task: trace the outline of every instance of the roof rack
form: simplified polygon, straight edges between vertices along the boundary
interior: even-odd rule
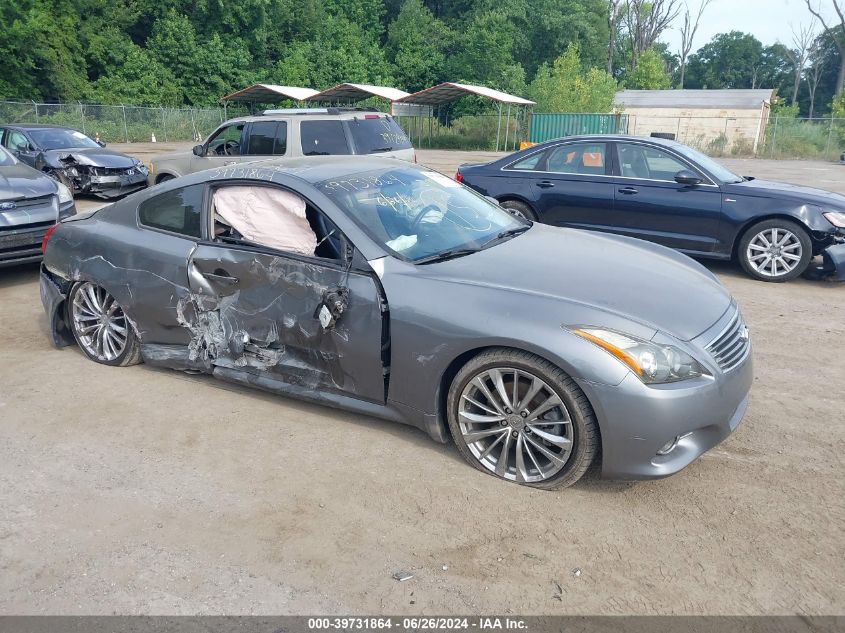
[[[264,110],[261,114],[264,115],[304,115],[321,114],[336,115],[349,112],[381,112],[374,108],[340,107],[327,107],[325,108],[297,108],[275,109]]]

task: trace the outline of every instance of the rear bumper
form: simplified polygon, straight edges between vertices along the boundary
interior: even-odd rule
[[[63,307],[70,286],[70,282],[56,277],[49,272],[42,263],[39,284],[40,296],[47,318],[52,343],[57,347],[63,347],[73,343],[73,336],[65,321],[65,311]]]

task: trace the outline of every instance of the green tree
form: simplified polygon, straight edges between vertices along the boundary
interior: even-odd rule
[[[563,55],[557,58],[551,67],[547,64],[542,64],[529,88],[529,95],[537,103],[536,112],[564,112],[603,113],[612,111],[614,98],[618,88],[617,81],[604,70],[593,67],[585,72],[582,67],[578,44],[570,44]]]
[[[421,0],[405,0],[396,18],[389,26],[385,48],[387,58],[393,65],[397,84],[402,88],[409,91],[416,91],[436,84],[443,78],[445,53],[452,38],[451,31],[424,6]]]
[[[763,45],[753,35],[735,31],[717,35],[690,57],[685,79],[685,87],[692,88],[760,88],[761,71],[763,67]]]
[[[656,90],[668,89],[671,84],[671,79],[666,67],[664,59],[658,52],[651,48],[640,54],[637,65],[633,72],[628,74],[626,80],[626,87],[635,89]]]

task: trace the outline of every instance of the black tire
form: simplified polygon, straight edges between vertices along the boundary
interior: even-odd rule
[[[63,172],[56,170],[48,170],[44,172],[52,178],[66,186],[72,195],[74,193],[74,189],[72,181]]]
[[[776,218],[759,222],[751,226],[743,233],[737,248],[737,257],[742,267],[749,276],[757,280],[777,283],[792,280],[803,274],[812,260],[812,242],[806,230],[798,224],[789,220]],[[787,262],[792,268],[788,270],[775,263],[775,272],[760,264],[770,260],[763,259],[760,263],[753,262],[752,257],[762,257],[768,253],[760,249],[765,248],[765,243],[760,243],[761,239],[766,240],[768,235],[774,231],[776,235],[787,234],[793,236],[785,246],[788,250],[775,248],[773,253],[779,256],[784,263],[788,261],[783,257],[801,257],[797,260]]]
[[[155,182],[158,184],[166,182],[175,178],[176,177],[170,174],[163,174],[157,178]]]
[[[447,419],[454,442],[459,452],[472,466],[491,475],[528,486],[544,489],[555,489],[570,486],[579,480],[589,468],[599,452],[600,437],[595,414],[587,398],[571,377],[555,365],[531,353],[512,349],[490,349],[471,359],[455,376],[449,390],[447,400]],[[492,466],[481,463],[466,441],[459,420],[459,407],[463,400],[462,395],[473,379],[492,369],[514,369],[519,371],[522,379],[539,378],[561,399],[569,418],[570,452],[561,469],[545,479],[537,481],[519,481],[518,476],[506,478],[495,473]],[[511,434],[520,432],[510,430],[503,421],[500,425]],[[534,440],[543,440],[535,435]],[[515,463],[514,471],[519,467]]]
[[[77,344],[84,354],[90,359],[101,364],[122,367],[139,364],[141,360],[140,343],[130,320],[126,317],[122,307],[103,289],[90,282],[78,282],[72,287],[66,302],[66,320]],[[89,349],[92,345],[86,342],[86,334],[82,331],[82,327],[74,316],[74,306],[79,293],[84,291],[88,285],[98,289],[115,302],[119,315],[115,318],[122,318],[121,324],[125,329],[125,343],[121,352],[112,358],[96,355]],[[95,319],[91,321],[92,323],[96,323]]]
[[[513,200],[506,200],[501,202],[500,203],[500,207],[512,214],[534,222],[538,221],[537,217],[533,210],[526,204],[522,202]]]

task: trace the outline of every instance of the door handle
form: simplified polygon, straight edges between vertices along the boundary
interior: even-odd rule
[[[535,184],[539,187],[542,188],[549,188],[554,187],[554,183],[549,181],[541,181]]]
[[[639,190],[633,187],[624,187],[619,189],[618,188],[618,192],[623,194],[630,195],[637,194]]]
[[[212,281],[226,285],[233,285],[239,283],[239,278],[229,275],[226,271],[218,269],[213,273],[200,273],[206,278]]]

